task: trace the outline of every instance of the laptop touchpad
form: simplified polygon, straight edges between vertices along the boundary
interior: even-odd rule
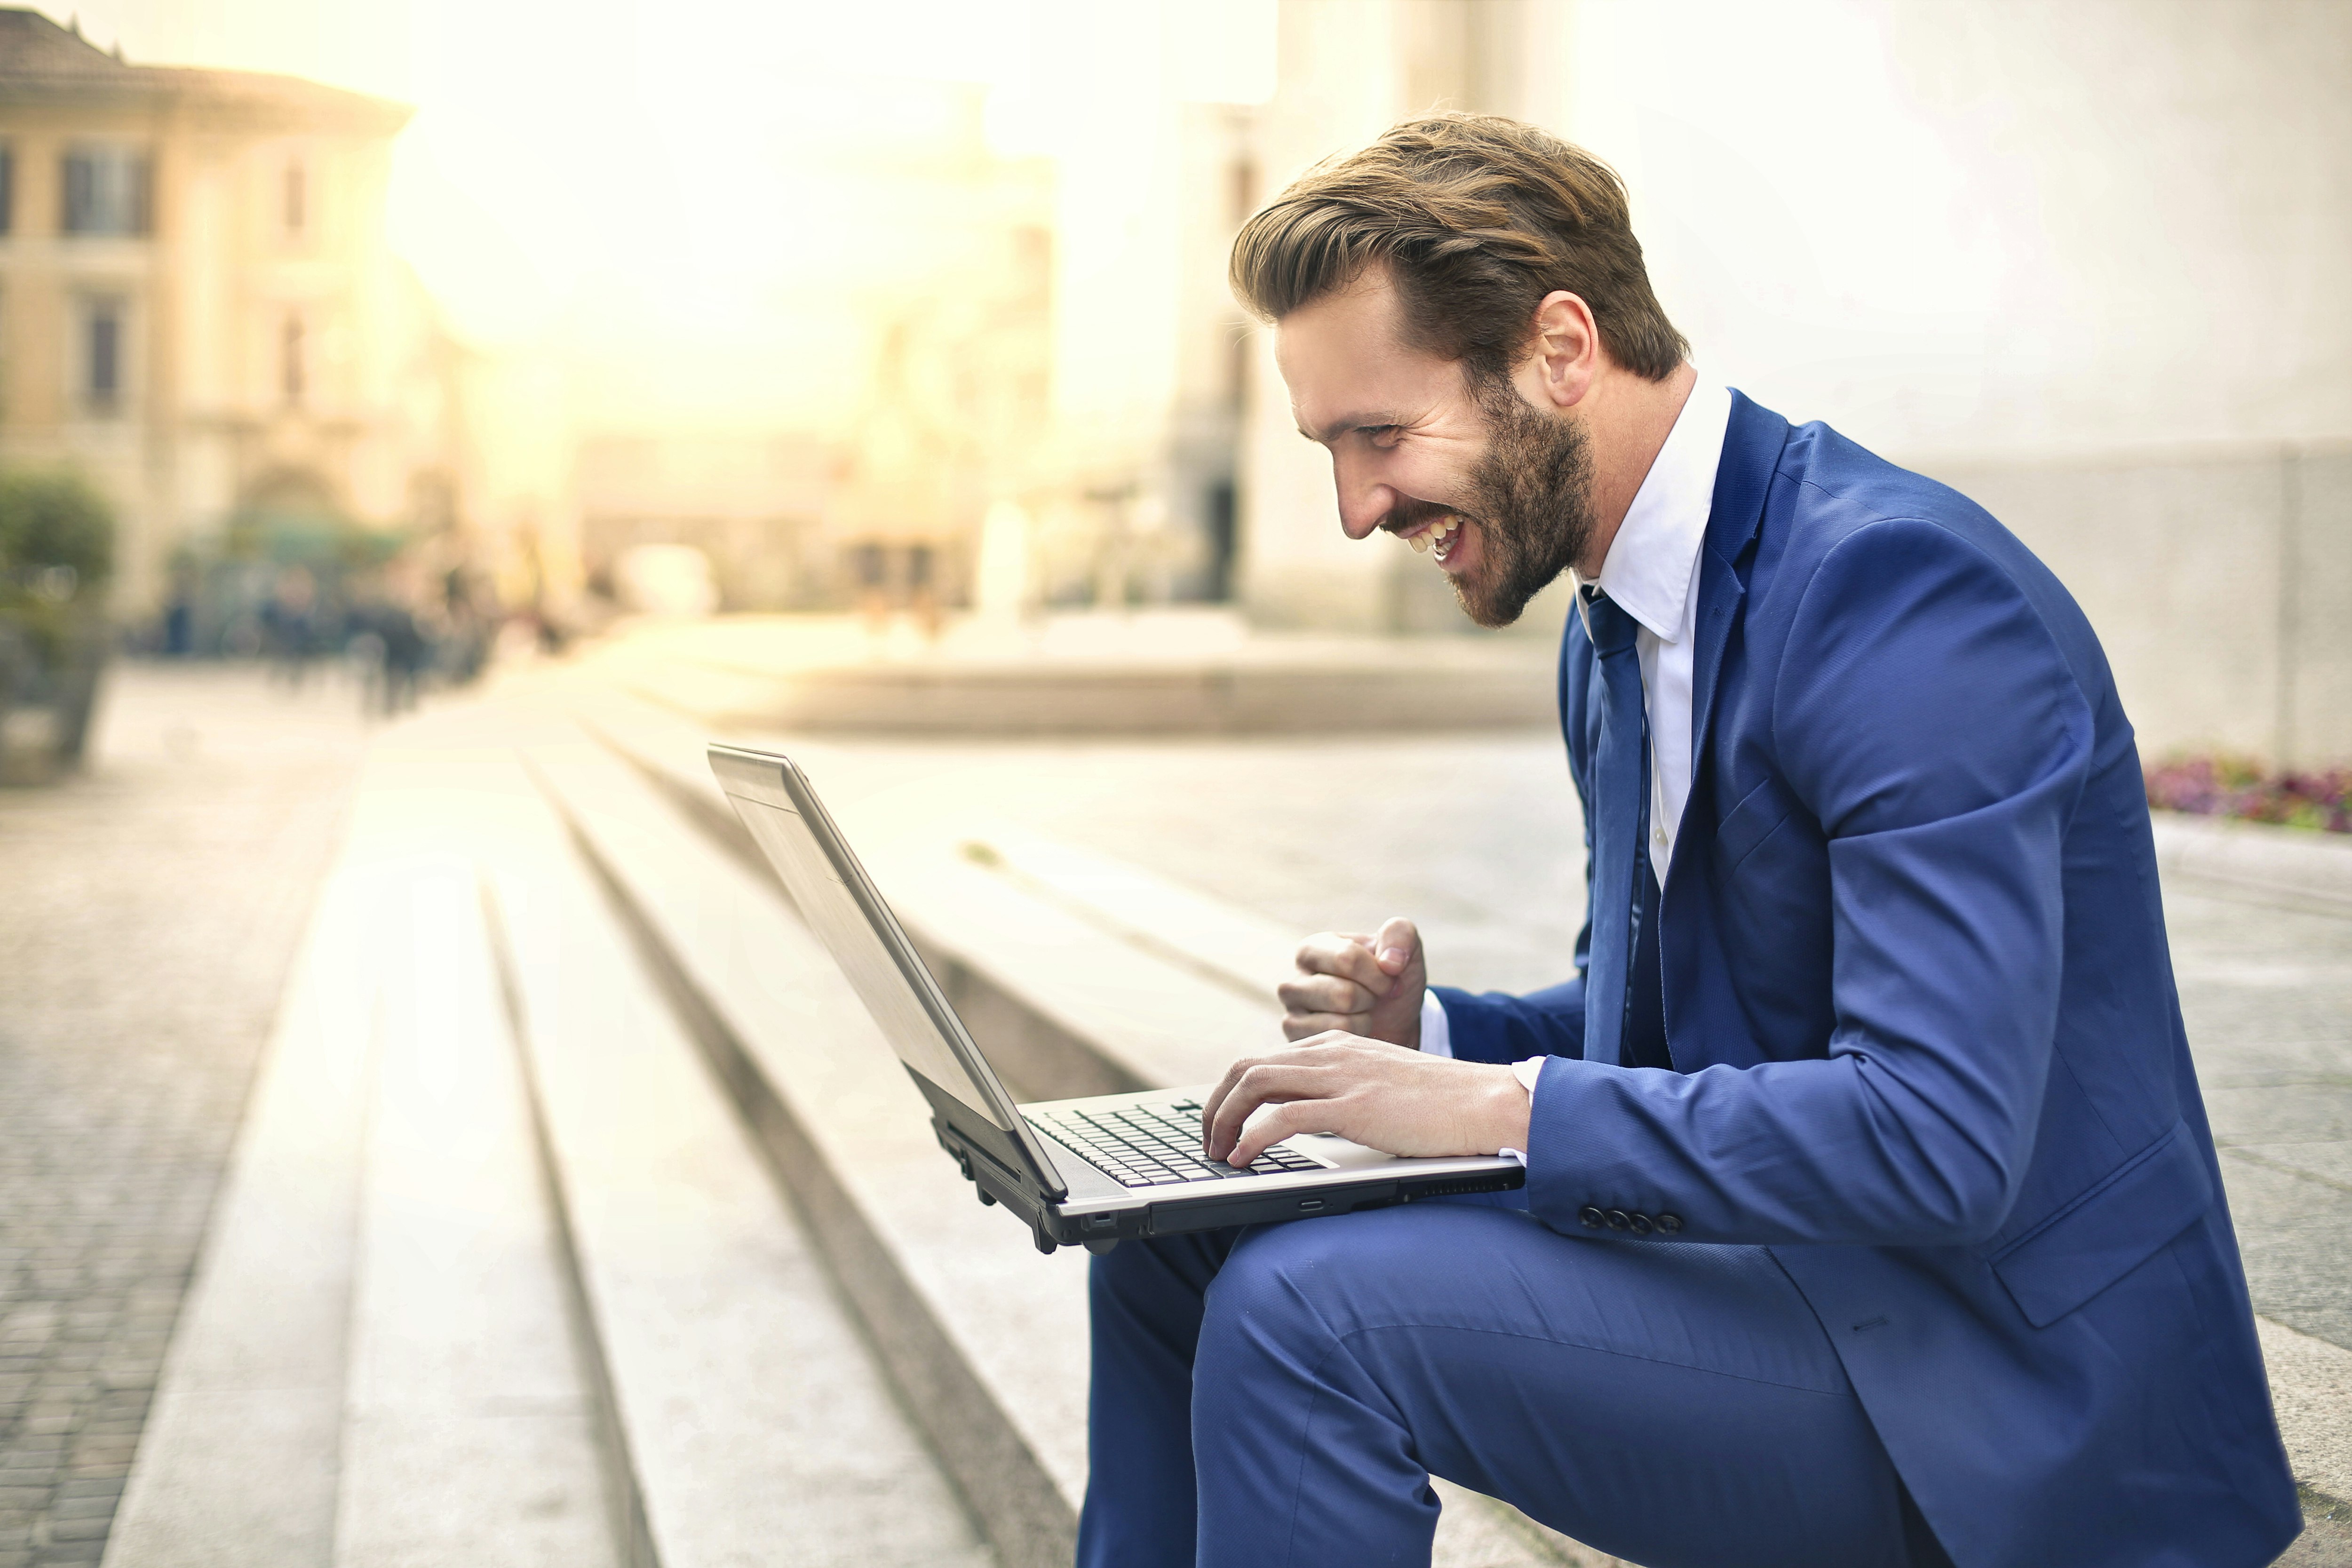
[[[1327,1168],[1348,1169],[1367,1167],[1391,1162],[1397,1157],[1334,1135],[1321,1134],[1297,1134],[1285,1141],[1279,1147],[1289,1149],[1314,1160]]]

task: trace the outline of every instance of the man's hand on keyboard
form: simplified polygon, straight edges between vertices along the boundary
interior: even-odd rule
[[[1297,1041],[1337,1029],[1408,1047],[1418,1047],[1426,971],[1421,939],[1412,921],[1398,917],[1386,921],[1377,933],[1323,932],[1306,939],[1296,956],[1300,978],[1281,984],[1277,993],[1287,1012],[1282,1025],[1286,1037]]]
[[[1524,1149],[1528,1126],[1530,1098],[1508,1067],[1427,1057],[1412,1048],[1331,1030],[1306,1040],[1290,1049],[1242,1058],[1233,1065],[1207,1100],[1202,1116],[1205,1149],[1211,1157],[1244,1165],[1269,1145],[1298,1133],[1334,1133],[1388,1153],[1413,1156],[1493,1154],[1507,1147]]]

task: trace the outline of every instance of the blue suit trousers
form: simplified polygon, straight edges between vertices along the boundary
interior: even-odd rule
[[[1428,1563],[1439,1511],[1432,1473],[1497,1498],[1595,1548],[1656,1568],[1940,1568],[1948,1562],[1912,1505],[1816,1318],[1768,1249],[1731,1246],[1633,1247],[1557,1234],[1518,1209],[1475,1201],[1424,1204],[1319,1220],[1125,1243],[1092,1262],[1091,1473],[1077,1554],[1081,1568],[1355,1568]]]

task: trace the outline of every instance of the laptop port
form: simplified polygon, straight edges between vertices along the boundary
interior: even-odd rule
[[[1297,1205],[1301,1213],[1311,1213],[1319,1211],[1326,1206],[1326,1200],[1319,1198],[1302,1199]]]

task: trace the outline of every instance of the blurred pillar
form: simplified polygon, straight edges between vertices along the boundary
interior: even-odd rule
[[[1011,624],[1024,617],[1034,603],[1030,558],[1030,521],[1025,511],[1014,502],[1001,500],[991,506],[983,519],[974,588],[974,607],[982,620],[996,624]]]

